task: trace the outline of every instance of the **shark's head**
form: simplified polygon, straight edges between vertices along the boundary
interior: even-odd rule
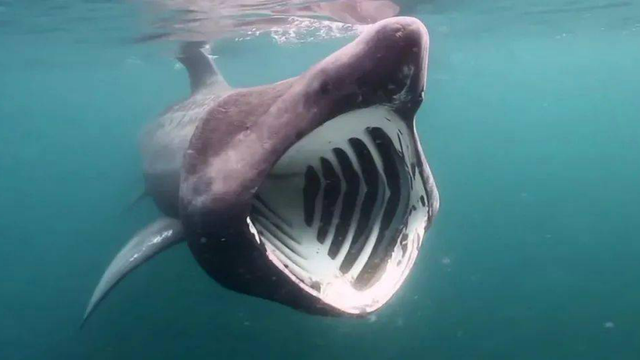
[[[427,30],[421,22],[412,18],[391,18],[370,26],[353,42],[324,60],[299,77],[269,86],[236,91],[220,101],[197,128],[185,156],[180,191],[180,216],[189,238],[189,246],[201,266],[222,285],[237,291],[277,301],[311,313],[363,315],[374,311],[387,302],[400,286],[412,267],[426,231],[438,209],[438,194],[415,131],[415,116],[424,98],[429,42]]]

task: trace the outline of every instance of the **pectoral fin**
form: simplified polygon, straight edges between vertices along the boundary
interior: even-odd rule
[[[122,249],[113,260],[104,273],[90,300],[84,316],[83,325],[98,305],[115,286],[121,280],[134,269],[162,251],[183,240],[183,230],[180,221],[172,218],[161,218],[137,233]]]

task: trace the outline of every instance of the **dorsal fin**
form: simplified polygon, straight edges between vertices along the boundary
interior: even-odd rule
[[[183,240],[183,230],[180,221],[172,218],[161,218],[137,233],[122,249],[115,257],[107,268],[93,294],[86,310],[82,324],[84,324],[88,318],[98,305],[115,286],[121,280],[133,270],[154,256],[175,244]]]
[[[192,94],[196,92],[207,85],[219,85],[228,86],[226,82],[216,67],[212,57],[209,53],[209,47],[206,42],[198,41],[186,42],[182,44],[177,58],[187,70],[189,76]]]

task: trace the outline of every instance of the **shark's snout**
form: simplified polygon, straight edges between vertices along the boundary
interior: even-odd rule
[[[378,43],[376,56],[390,58],[385,62],[381,62],[382,70],[386,69],[398,79],[391,84],[397,85],[392,94],[394,103],[405,102],[404,106],[417,109],[421,103],[426,83],[427,64],[429,45],[429,34],[424,24],[415,18],[404,17],[385,19],[374,26],[378,27],[375,36]]]
[[[405,113],[402,115],[410,119],[421,103],[426,82],[426,75],[429,44],[429,35],[424,25],[417,19],[405,17],[386,19],[371,26],[354,42],[327,58],[302,77],[308,79],[305,91],[311,91],[310,106],[315,106],[321,111],[338,113],[343,112],[347,106],[356,106],[362,108],[380,104],[390,105]]]

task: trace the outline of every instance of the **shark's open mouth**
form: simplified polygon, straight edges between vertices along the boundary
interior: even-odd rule
[[[271,260],[295,282],[326,303],[347,313],[360,314],[371,312],[383,305],[397,290],[413,265],[425,231],[432,206],[428,191],[430,179],[426,179],[422,168],[426,165],[414,129],[388,108],[380,106],[348,113],[326,123],[294,145],[276,164],[258,192],[253,203],[250,219]]]

